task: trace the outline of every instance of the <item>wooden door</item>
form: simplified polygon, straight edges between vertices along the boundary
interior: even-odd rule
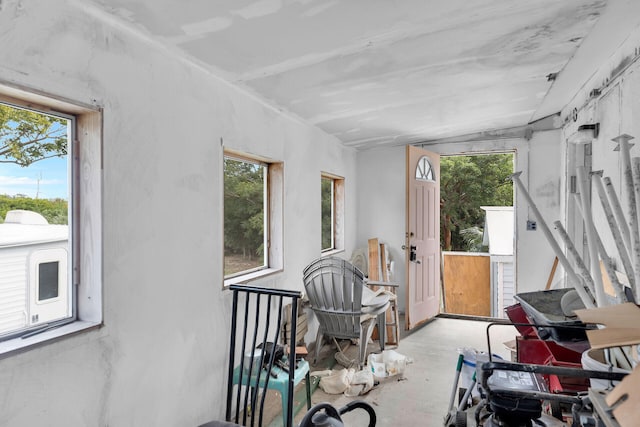
[[[407,185],[406,258],[407,283],[406,302],[406,328],[411,329],[438,314],[440,302],[440,155],[412,146],[407,146]]]

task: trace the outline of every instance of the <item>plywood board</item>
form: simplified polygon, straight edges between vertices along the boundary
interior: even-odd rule
[[[380,272],[380,253],[379,242],[377,238],[373,238],[368,240],[368,253],[369,257],[368,261],[368,276],[369,280],[376,281],[381,281]]]
[[[624,378],[621,383],[616,386],[605,398],[607,405],[614,407],[613,412],[614,417],[621,427],[636,427],[640,418],[640,366],[637,366],[632,373]],[[613,406],[617,403],[617,406]]]
[[[584,322],[594,324],[605,325],[604,329],[593,330],[587,331],[587,336],[592,348],[604,348],[640,344],[640,308],[636,305],[632,303],[625,303],[611,306],[589,309],[575,310],[576,315]]]
[[[446,303],[445,312],[453,314],[460,314],[482,316],[491,316],[491,295],[490,256],[484,256],[468,255],[464,253],[457,254],[445,253],[444,258],[444,269],[445,299]]]

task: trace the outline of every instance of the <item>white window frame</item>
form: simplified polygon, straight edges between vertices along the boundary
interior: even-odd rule
[[[345,178],[340,176],[326,172],[321,172],[321,179],[328,179],[332,181],[332,238],[333,244],[331,248],[325,249],[321,248],[321,256],[332,255],[344,251],[344,217],[345,195]],[[320,242],[320,246],[322,246],[322,231],[321,229]]]
[[[283,235],[284,225],[283,217],[284,207],[284,163],[270,158],[249,154],[224,147],[222,161],[226,158],[231,158],[242,161],[262,164],[266,166],[266,204],[265,245],[266,265],[260,269],[252,270],[230,277],[224,277],[224,260],[223,261],[223,289],[232,284],[241,283],[245,284],[282,271],[284,267],[283,247],[284,241]],[[221,168],[222,177],[221,181],[222,189],[224,195],[224,164]],[[221,236],[224,236],[224,213],[222,214],[222,229]],[[223,243],[222,255],[224,259],[224,243]]]
[[[53,324],[51,328],[44,328],[24,336],[0,341],[0,358],[74,334],[99,327],[103,322],[102,299],[102,129],[102,110],[96,106],[82,103],[51,95],[12,83],[0,80],[0,101],[19,107],[65,117],[72,117],[70,139],[71,170],[70,223],[72,239],[70,243],[71,255],[68,261],[71,265],[72,315],[65,324]]]

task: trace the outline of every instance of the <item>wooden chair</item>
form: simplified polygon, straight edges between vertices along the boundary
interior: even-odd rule
[[[326,257],[314,260],[303,270],[303,278],[310,305],[318,320],[319,326],[316,338],[314,364],[317,359],[325,336],[342,339],[359,339],[359,357],[358,362],[361,368],[366,362],[366,347],[377,321],[381,330],[380,347],[384,350],[385,313],[390,304],[390,296],[384,293],[378,294],[373,292],[366,286],[363,273],[349,262],[336,257]]]
[[[301,292],[231,284],[230,289],[233,293],[233,298],[226,408],[226,420],[243,425],[263,425],[265,399],[269,388],[276,391],[281,395],[283,425],[289,427],[293,425],[294,387],[304,379],[306,388],[307,410],[311,407],[309,364],[304,360],[296,360],[295,348],[296,322],[292,322],[290,335],[287,339],[281,356],[275,344],[281,342],[280,335],[282,328],[284,301],[291,302],[292,319],[296,319],[297,313],[298,301],[302,296]]]

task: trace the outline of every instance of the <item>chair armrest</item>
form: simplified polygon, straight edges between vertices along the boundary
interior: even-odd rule
[[[368,286],[376,286],[389,287],[398,288],[400,285],[396,283],[380,281],[366,280],[364,283]]]

